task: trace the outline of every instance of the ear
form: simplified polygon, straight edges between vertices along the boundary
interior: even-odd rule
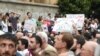
[[[25,48],[25,45],[22,45],[22,48]]]
[[[40,48],[40,44],[36,44],[36,48]]]
[[[64,41],[62,47],[66,47],[67,43],[65,42]]]
[[[79,44],[77,44],[77,48],[81,48],[81,45]]]

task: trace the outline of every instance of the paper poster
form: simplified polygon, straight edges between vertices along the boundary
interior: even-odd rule
[[[73,25],[69,23],[66,19],[67,18],[58,18],[56,21],[54,26],[53,29],[54,32],[71,32],[71,34],[73,30],[72,26]]]
[[[77,29],[80,30],[81,30],[84,25],[85,15],[83,14],[66,14],[67,21],[71,22],[72,24],[76,25]]]

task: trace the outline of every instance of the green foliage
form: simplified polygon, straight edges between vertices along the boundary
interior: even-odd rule
[[[77,13],[83,13],[87,15],[88,14],[93,10],[100,11],[100,0],[58,0],[59,12],[62,14],[66,14],[71,13],[69,14],[74,13],[74,14]]]

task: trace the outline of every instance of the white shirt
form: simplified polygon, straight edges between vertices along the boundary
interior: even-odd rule
[[[27,56],[28,52],[29,53],[28,49],[26,49],[22,51],[16,51],[19,53],[23,56]]]
[[[32,18],[32,19],[25,20],[25,22],[24,29],[22,30],[27,30],[29,32],[35,33],[36,32],[36,28],[37,24],[36,25],[36,20]]]
[[[48,32],[48,29],[47,24],[43,24],[42,27],[42,28],[44,32]]]
[[[8,27],[7,22],[6,24],[3,20],[2,22],[3,29],[2,30],[2,31],[7,32],[8,32]]]
[[[22,23],[17,23],[17,30],[21,30],[22,25],[20,24]]]
[[[97,23],[93,23],[95,24],[91,24],[90,27],[94,29],[98,28],[97,27]]]

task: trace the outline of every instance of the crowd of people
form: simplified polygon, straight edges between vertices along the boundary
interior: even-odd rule
[[[52,30],[56,20],[57,20],[57,17],[62,17],[58,15],[55,15],[54,19],[52,21],[51,19],[50,12],[48,15],[47,19],[45,19],[41,16],[40,15],[38,19],[34,19],[32,16],[32,14],[31,12],[27,12],[27,16],[25,20],[21,23],[20,23],[19,19],[21,15],[17,14],[13,12],[9,13],[7,13],[3,15],[4,14],[0,13],[0,56],[100,56],[100,52],[99,54],[100,48],[100,25],[98,19],[94,19],[88,18],[90,19],[85,19],[83,29],[81,30],[77,30],[77,29],[74,24],[73,26],[72,26],[74,30],[73,31],[72,33],[68,32],[53,32]]]

